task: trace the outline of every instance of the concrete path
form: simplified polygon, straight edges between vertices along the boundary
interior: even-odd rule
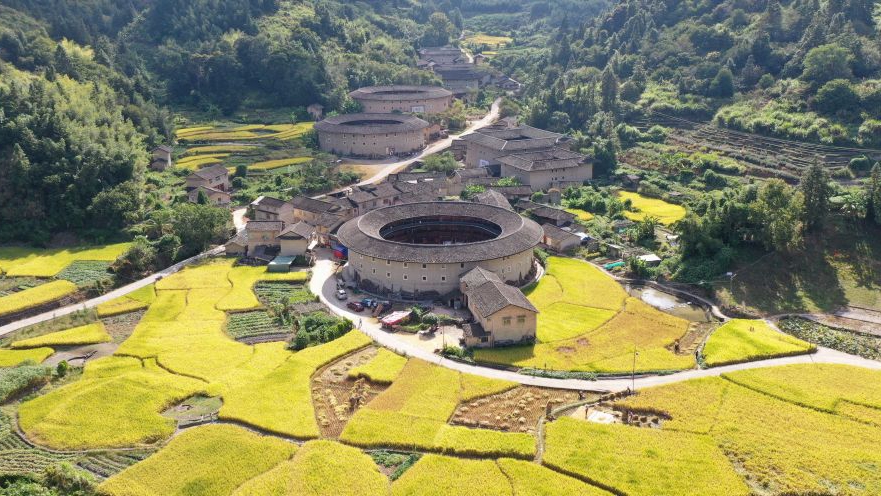
[[[13,322],[0,327],[0,336],[4,335],[29,326],[90,308],[128,294],[136,290],[153,283],[162,278],[172,274],[184,267],[207,257],[223,254],[225,248],[222,245],[177,263],[167,268],[157,272],[147,277],[84,302],[57,309]]]
[[[830,363],[845,364],[881,370],[881,362],[866,359],[821,347],[816,354],[764,360],[707,369],[695,369],[662,376],[646,376],[637,378],[633,381],[628,377],[596,380],[556,379],[530,376],[511,371],[467,364],[447,359],[406,341],[394,334],[381,329],[377,319],[351,311],[345,306],[346,302],[335,299],[337,263],[333,261],[329,250],[320,249],[310,282],[310,290],[336,314],[350,319],[364,333],[381,345],[404,356],[415,357],[451,369],[484,377],[511,381],[526,385],[554,388],[602,391],[621,391],[634,386],[636,389],[667,384],[704,377],[716,376],[732,371],[788,364],[807,363]]]

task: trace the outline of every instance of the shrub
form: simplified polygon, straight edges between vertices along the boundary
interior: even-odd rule
[[[824,84],[818,91],[814,99],[813,104],[818,111],[828,114],[834,114],[840,112],[853,112],[859,110],[860,98],[854,88],[849,81],[842,79],[835,79]]]
[[[37,365],[32,362],[26,362],[14,367],[0,369],[0,403],[4,402],[12,396],[20,392],[46,384],[51,378],[51,368],[44,366]]]

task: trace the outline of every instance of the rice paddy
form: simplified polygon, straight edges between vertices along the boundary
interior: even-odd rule
[[[27,339],[13,341],[10,348],[19,349],[60,346],[67,346],[93,344],[107,342],[111,341],[111,336],[107,333],[102,322],[98,322],[76,327]]]
[[[485,45],[500,48],[512,42],[513,38],[506,36],[497,36],[480,33],[468,36],[464,41],[465,43],[475,45]]]
[[[545,275],[527,296],[539,311],[537,326],[537,343],[533,345],[475,350],[475,360],[527,368],[600,372],[623,372],[632,370],[634,351],[639,353],[635,370],[650,371],[692,368],[696,363],[690,354],[678,355],[672,351],[674,342],[685,334],[689,322],[660,311],[636,298],[629,297],[620,285],[597,268],[583,261],[558,257],[549,257]]]
[[[584,222],[590,221],[594,218],[593,214],[584,210],[573,208],[566,208],[565,211],[570,213],[576,216],[577,220]]]
[[[402,370],[407,362],[407,359],[399,355],[384,348],[378,350],[378,354],[365,364],[351,369],[348,374],[351,378],[363,377],[372,382],[380,384],[388,384],[392,383]]]
[[[39,364],[55,352],[52,348],[44,347],[40,348],[24,349],[0,349],[0,367],[13,367],[18,365],[27,361],[32,361]]]
[[[98,305],[97,312],[99,317],[108,317],[145,309],[155,300],[156,296],[155,286],[151,283],[128,294]]]
[[[622,201],[629,200],[636,211],[625,211],[624,213],[627,218],[634,221],[640,221],[647,217],[654,217],[663,225],[668,226],[680,220],[685,217],[686,211],[684,207],[658,199],[646,197],[634,192],[621,191],[617,194]]]
[[[286,140],[298,138],[311,130],[314,123],[310,122],[303,122],[295,124],[284,124],[264,125],[260,124],[231,127],[224,127],[204,126],[180,129],[176,131],[176,136],[179,141],[199,142],[253,140],[269,139]]]
[[[704,347],[703,352],[704,360],[708,366],[717,366],[782,356],[787,356],[812,352],[816,350],[816,346],[789,335],[776,330],[762,320],[733,319],[727,322],[711,334]]]
[[[17,313],[55,301],[72,294],[76,292],[78,288],[73,282],[62,280],[56,280],[4,296],[0,297],[0,316],[4,316]]]
[[[816,365],[806,364],[739,371],[716,378],[699,379],[640,391],[638,395],[623,402],[619,408],[641,411],[661,412],[671,419],[663,421],[662,430],[679,432],[684,435],[707,434],[748,477],[747,482],[759,492],[782,494],[878,494],[881,490],[881,453],[876,448],[881,443],[880,372],[840,365]],[[622,429],[649,430],[628,427]]]
[[[248,170],[265,171],[272,170],[288,166],[302,164],[311,161],[313,157],[303,156],[298,157],[294,157],[282,159],[263,161],[254,163],[248,166]]]
[[[95,247],[87,247],[44,249],[21,247],[0,247],[0,270],[8,277],[20,277],[24,276],[43,277],[53,277],[73,262],[83,260],[112,262],[122,254],[130,247],[131,243],[119,243]]]

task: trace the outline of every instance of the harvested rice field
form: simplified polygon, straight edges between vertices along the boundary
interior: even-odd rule
[[[685,208],[680,205],[669,203],[659,199],[644,197],[638,193],[625,191],[621,191],[617,194],[622,201],[630,201],[635,211],[625,211],[624,213],[627,218],[634,221],[639,221],[647,217],[654,217],[663,225],[668,226],[684,218],[686,214]]]

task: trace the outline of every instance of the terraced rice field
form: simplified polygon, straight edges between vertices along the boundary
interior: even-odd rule
[[[40,348],[22,349],[15,350],[9,349],[0,349],[0,367],[12,367],[20,364],[26,361],[32,361],[36,363],[40,363],[50,356],[55,351],[51,348],[45,347]]]
[[[636,298],[629,297],[620,285],[597,268],[583,261],[551,256],[547,263],[546,274],[527,295],[531,302],[539,309],[536,345],[476,350],[474,355],[476,360],[521,367],[600,372],[626,372],[631,370],[634,350],[639,353],[636,370],[650,371],[691,368],[696,364],[691,354],[677,355],[672,350],[674,342],[686,333],[689,322],[660,311]]]
[[[663,225],[668,226],[684,218],[686,214],[685,208],[679,205],[669,203],[659,199],[645,197],[637,193],[625,191],[621,191],[617,194],[621,200],[630,200],[636,211],[625,211],[624,214],[628,219],[635,221],[640,221],[647,217],[654,217]]]
[[[817,350],[815,346],[792,336],[775,330],[762,320],[734,319],[727,322],[711,334],[704,347],[703,352],[704,360],[708,366],[717,366],[782,356],[788,356],[813,352]]]
[[[228,157],[231,153],[213,153],[211,154],[207,154],[195,155],[178,159],[174,163],[175,166],[189,170],[196,170],[216,164],[222,163],[224,158]]]
[[[477,45],[483,45],[494,46],[498,48],[505,46],[513,41],[511,37],[505,36],[496,36],[480,33],[478,33],[467,37],[464,41],[468,44]]]
[[[69,281],[61,280],[56,280],[31,288],[0,297],[0,316],[4,316],[14,314],[55,301],[72,294],[76,292],[78,288],[75,284]]]
[[[56,275],[75,261],[99,261],[112,262],[122,254],[130,247],[131,243],[120,243],[97,247],[78,247],[74,248],[42,249],[23,247],[0,247],[0,270],[8,277],[32,276],[37,277],[52,277]]]
[[[881,372],[840,365],[812,365],[807,364],[747,370],[645,390],[619,404],[618,408],[662,413],[669,419],[663,422],[662,431],[676,432],[682,436],[709,438],[738,470],[748,474],[747,484],[758,493],[787,494],[878,494],[881,490],[881,453],[877,449],[881,439]],[[684,475],[695,471],[671,455],[671,474]],[[649,430],[630,427],[620,429]]]
[[[128,313],[144,309],[148,307],[156,298],[155,286],[151,284],[138,289],[133,292],[110,301],[97,305],[97,312],[99,317],[106,317]]]
[[[591,213],[580,209],[570,208],[566,208],[565,211],[570,213],[576,216],[577,220],[585,222],[592,220],[595,216]]]
[[[361,365],[350,370],[348,374],[349,377],[355,379],[363,377],[374,383],[383,384],[391,384],[395,379],[400,374],[407,362],[407,359],[397,354],[386,349],[382,348],[378,352],[368,363]]]
[[[293,124],[281,124],[265,125],[259,124],[225,128],[216,128],[212,126],[206,126],[187,128],[176,131],[176,135],[179,141],[199,142],[256,140],[269,139],[286,140],[298,138],[311,130],[315,123],[309,122]]]
[[[312,161],[312,157],[304,156],[294,157],[289,158],[272,160],[256,162],[248,166],[248,170],[263,171],[267,171],[305,163]]]
[[[21,349],[45,347],[81,345],[101,343],[111,341],[111,336],[107,333],[102,322],[98,322],[89,324],[22,340],[13,341],[11,345],[12,349]]]

